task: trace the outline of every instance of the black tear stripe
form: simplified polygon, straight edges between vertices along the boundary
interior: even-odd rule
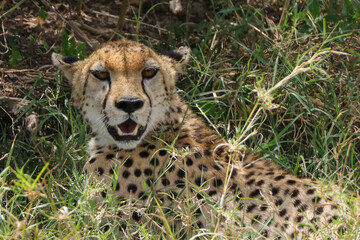
[[[106,105],[109,93],[110,93],[111,87],[111,83],[112,82],[108,81],[109,87],[108,91],[105,96],[103,103],[103,110],[105,110]]]
[[[83,88],[83,92],[82,93],[84,97],[86,93],[86,90],[88,82],[89,75],[88,75],[85,81]]]
[[[143,90],[149,101],[150,109],[149,115],[148,115],[147,119],[147,123],[149,122],[151,114],[152,114],[152,103],[150,98],[148,94],[145,89],[144,80],[143,78],[142,80],[142,86]]]

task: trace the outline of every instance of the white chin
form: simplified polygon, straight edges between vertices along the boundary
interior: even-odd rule
[[[143,139],[138,139],[140,140],[133,140],[117,142],[117,141],[114,142],[119,149],[129,150],[131,149],[135,149],[141,141]]]

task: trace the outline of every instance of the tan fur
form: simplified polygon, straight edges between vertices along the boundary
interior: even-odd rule
[[[90,158],[83,169],[91,175],[92,180],[101,181],[108,188],[99,194],[98,201],[103,201],[110,193],[121,202],[123,198],[135,200],[129,216],[135,221],[147,221],[139,209],[146,207],[149,199],[157,198],[166,211],[167,207],[173,211],[182,207],[182,202],[189,198],[196,198],[197,207],[203,213],[193,219],[190,224],[202,227],[214,227],[221,216],[206,199],[210,197],[216,203],[223,202],[225,209],[236,209],[236,218],[223,218],[220,225],[222,232],[254,230],[264,237],[271,238],[278,237],[299,239],[310,236],[317,236],[316,229],[320,228],[324,231],[331,228],[333,220],[340,210],[337,200],[331,199],[328,192],[321,189],[319,184],[309,179],[299,178],[288,173],[270,161],[261,159],[258,155],[245,152],[230,152],[223,139],[215,134],[189,109],[187,104],[176,94],[175,83],[178,74],[189,58],[187,48],[181,48],[175,52],[183,57],[175,60],[167,56],[159,55],[144,45],[129,41],[120,41],[104,45],[85,60],[68,64],[58,55],[53,56],[54,64],[58,66],[72,82],[74,103],[80,108],[95,133],[90,143]],[[127,143],[117,141],[110,136],[100,120],[106,112],[111,124],[120,124],[115,119],[125,119],[126,114],[114,108],[113,101],[128,97],[136,97],[144,101],[144,106],[133,113],[135,119],[148,127],[140,141]],[[95,67],[111,72],[111,85],[94,78],[88,71]],[[158,66],[159,71],[153,80],[142,79],[141,74],[146,65]],[[230,159],[234,164],[223,163]]]

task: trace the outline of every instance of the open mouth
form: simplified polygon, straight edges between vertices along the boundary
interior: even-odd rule
[[[125,135],[137,135],[140,125],[133,121],[134,120],[129,119],[124,122],[118,125],[117,126],[117,131],[120,136]]]
[[[137,123],[129,118],[129,119],[122,123],[115,126],[107,126],[107,129],[110,134],[116,141],[135,140],[139,140],[142,135],[145,131],[147,126],[143,126]]]

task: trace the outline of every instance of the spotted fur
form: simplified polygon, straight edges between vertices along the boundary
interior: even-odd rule
[[[162,55],[139,43],[124,40],[105,44],[85,60],[77,60],[53,54],[53,63],[61,69],[72,84],[72,99],[92,128],[93,136],[89,144],[90,156],[84,168],[93,181],[101,181],[107,189],[99,193],[98,201],[103,201],[110,193],[119,204],[132,198],[133,206],[128,214],[134,222],[150,220],[144,218],[142,209],[149,208],[148,199],[155,199],[167,210],[179,209],[187,198],[195,199],[194,219],[189,224],[201,227],[214,227],[221,217],[220,231],[226,233],[231,225],[233,229],[258,231],[261,236],[268,238],[278,237],[299,239],[309,236],[316,236],[318,227],[323,230],[330,229],[339,212],[347,210],[317,182],[291,175],[270,161],[261,159],[257,154],[236,152],[231,154],[223,139],[211,131],[176,93],[175,82],[189,58],[189,50],[183,47]],[[214,206],[222,206],[226,209],[235,210],[235,217],[229,218],[217,214],[214,210]],[[118,129],[124,129],[125,133],[119,133]],[[214,200],[209,205],[209,198]],[[228,165],[229,160],[234,163]]]

